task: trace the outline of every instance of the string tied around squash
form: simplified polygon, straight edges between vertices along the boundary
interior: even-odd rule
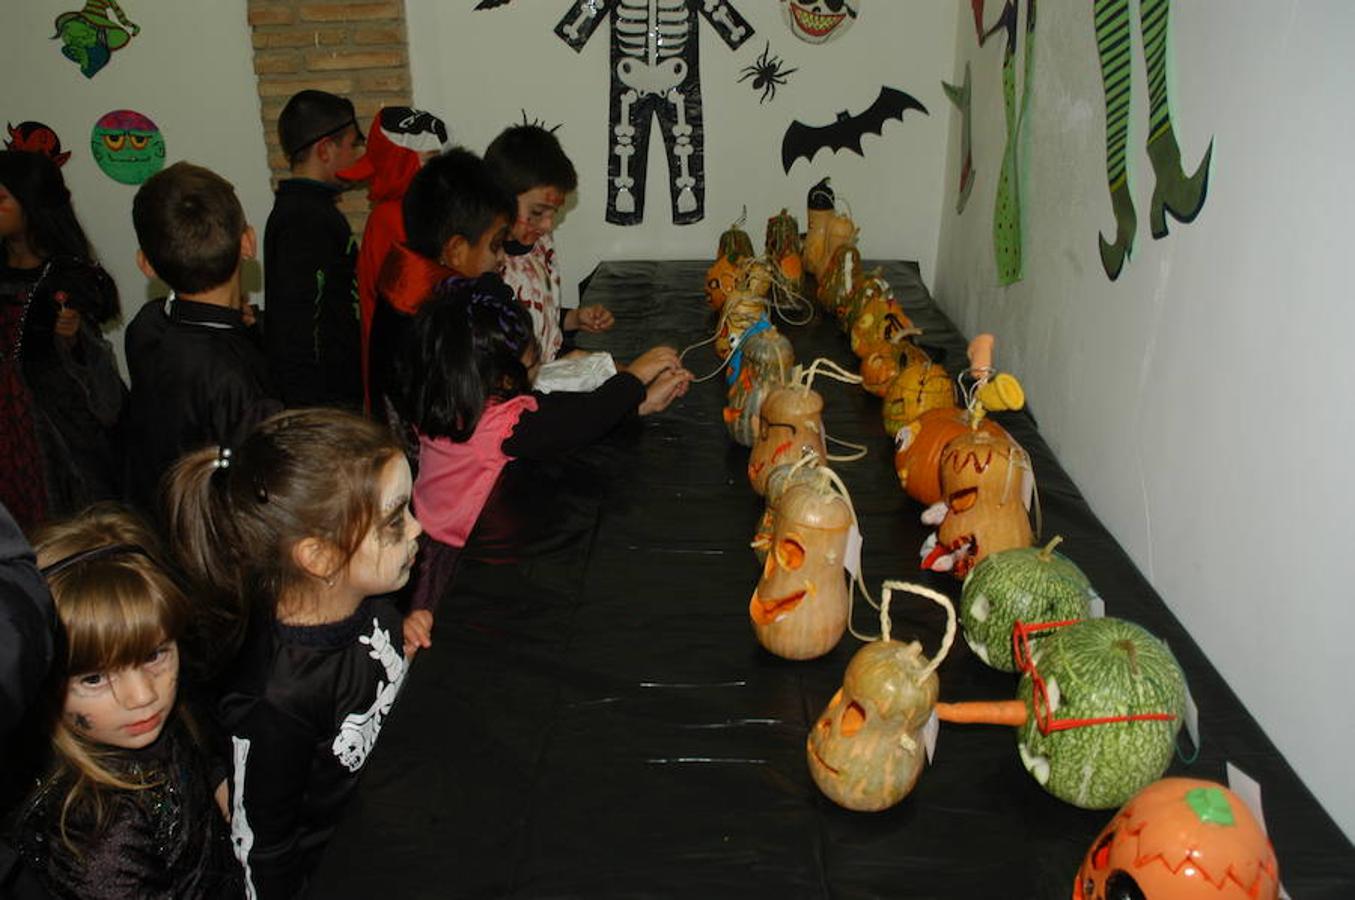
[[[727,300],[721,309],[720,315],[717,319],[714,333],[702,340],[687,346],[679,354],[679,362],[685,363],[685,358],[689,352],[717,341],[721,332],[725,327],[731,310],[734,304]],[[721,358],[716,368],[711,372],[702,376],[693,378],[694,382],[699,383],[709,380],[720,373],[739,350],[744,339],[749,336],[748,328],[736,336],[731,336],[729,352]],[[765,298],[755,298],[764,308],[764,314],[768,303]]]
[[[950,598],[939,592],[918,584],[893,580],[887,580],[882,583],[880,609],[881,633],[880,641],[891,641],[891,622],[888,611],[894,590],[905,591],[929,599],[945,609],[947,616],[947,627],[940,646],[937,652],[918,674],[917,681],[921,682],[934,672],[946,658],[954,642],[957,626],[955,608]]]
[[[862,381],[861,376],[847,370],[829,358],[819,356],[807,367],[797,366],[792,372],[789,384],[807,391],[811,389],[814,378],[820,375],[845,383],[859,385]],[[827,460],[835,462],[852,462],[865,457],[869,451],[866,446],[836,438],[828,434],[825,426],[824,435],[825,441],[849,448],[854,452],[844,455],[829,454]]]

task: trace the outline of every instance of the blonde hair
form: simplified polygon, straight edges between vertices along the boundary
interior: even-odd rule
[[[138,664],[166,640],[180,640],[188,628],[187,598],[167,570],[154,533],[132,513],[116,504],[96,504],[70,520],[46,526],[35,538],[38,565],[45,570],[58,615],[65,652],[58,655],[59,677],[53,680],[51,735],[56,764],[39,791],[70,783],[61,806],[60,826],[64,841],[72,845],[65,826],[70,811],[87,805],[98,828],[103,823],[108,792],[146,789],[156,783],[131,781],[110,765],[117,753],[90,742],[70,728],[61,714],[70,677],[87,673],[115,670]]]

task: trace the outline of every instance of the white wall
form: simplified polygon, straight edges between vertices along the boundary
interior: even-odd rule
[[[1171,7],[1173,119],[1188,172],[1215,140],[1208,200],[1193,225],[1170,222],[1170,237],[1155,242],[1147,229],[1153,174],[1144,149],[1148,105],[1141,49],[1136,49],[1130,161],[1139,224],[1134,256],[1114,284],[1102,272],[1096,233],[1115,234],[1104,168],[1104,103],[1089,2],[1041,5],[1025,155],[1025,281],[1007,289],[997,288],[990,234],[995,183],[1004,141],[999,38],[978,49],[968,3],[957,3],[957,83],[966,58],[973,64],[976,188],[963,215],[953,213],[960,117],[953,115],[935,294],[963,331],[999,334],[999,363],[1022,378],[1045,436],[1102,518],[1347,835],[1355,836],[1355,784],[1344,768],[1355,731],[1344,639],[1355,627],[1355,592],[1345,571],[1354,487],[1346,455],[1355,444],[1349,340],[1355,324],[1349,276],[1355,185],[1347,170],[1355,137],[1349,93],[1355,81],[1355,6],[1343,0],[1237,3],[1233,0],[1199,0]],[[1113,615],[1115,585],[1099,585]]]
[[[415,103],[445,117],[456,140],[480,153],[501,129],[527,115],[564,126],[557,133],[580,174],[578,202],[556,233],[568,292],[599,260],[623,258],[713,258],[719,234],[748,206],[749,232],[760,248],[767,217],[786,206],[804,227],[805,194],[810,186],[827,174],[862,228],[865,256],[917,259],[929,278],[934,266],[948,106],[938,80],[950,67],[953,51],[951,9],[940,3],[867,2],[857,24],[838,40],[814,47],[793,37],[773,0],[733,0],[757,33],[733,53],[701,18],[700,48],[705,134],[706,219],[688,226],[672,225],[666,162],[656,128],[652,135],[644,222],[632,227],[605,223],[610,27],[604,22],[578,54],[552,32],[569,4],[521,0],[494,10],[473,11],[473,4],[430,0],[406,0]],[[864,139],[864,157],[822,150],[810,163],[799,161],[786,176],[779,159],[782,134],[793,120],[827,125],[840,110],[861,111],[875,99],[882,84],[910,92],[929,109],[929,117],[911,112]],[[760,105],[748,82],[737,84],[740,71],[762,52],[765,40],[788,67],[800,68],[770,102]]]
[[[149,116],[159,127],[166,140],[166,166],[182,159],[206,166],[232,182],[251,222],[261,235],[272,200],[244,0],[214,0],[210,3],[131,2],[121,6],[142,31],[91,79],[84,78],[78,67],[60,54],[60,41],[50,40],[56,15],[82,6],[79,2],[8,2],[0,16],[0,83],[5,85],[0,117],[12,124],[34,119],[53,127],[72,156],[62,169],[78,215],[102,262],[118,283],[126,322],[148,297],[148,283],[135,266],[136,239],[131,225],[131,206],[137,187],[116,183],[100,170],[90,154],[90,133],[95,121],[106,112],[127,107]],[[119,354],[123,349],[120,335],[109,334]],[[260,285],[256,267],[247,281]]]

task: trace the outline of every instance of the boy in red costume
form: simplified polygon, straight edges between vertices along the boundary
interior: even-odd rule
[[[354,165],[337,173],[340,178],[354,182],[369,181],[368,199],[372,207],[364,231],[356,268],[360,315],[360,335],[363,383],[365,388],[369,382],[370,339],[373,316],[377,300],[377,284],[382,265],[392,246],[405,240],[401,203],[411,182],[425,161],[436,155],[447,142],[448,134],[444,122],[432,113],[402,106],[382,108],[374,119],[368,136],[365,155]],[[371,409],[370,397],[366,397],[366,406]]]

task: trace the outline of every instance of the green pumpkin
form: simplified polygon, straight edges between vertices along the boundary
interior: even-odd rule
[[[719,240],[717,258],[722,257],[727,259],[732,263],[754,255],[751,239],[747,232],[735,224],[723,233]]]
[[[1184,674],[1167,645],[1136,624],[1115,618],[1088,619],[1052,632],[1035,643],[1032,651],[1036,668],[1047,687],[1052,717],[1064,720],[1165,712],[1177,717],[1167,721],[1144,720],[1084,726],[1041,734],[1034,713],[1031,673],[1023,675],[1017,695],[1033,712],[1017,731],[1018,748],[1024,767],[1049,793],[1076,806],[1089,809],[1111,809],[1122,805],[1141,789],[1162,776],[1171,760],[1185,708],[1186,688]]]
[[[966,575],[960,600],[960,616],[966,641],[977,656],[990,667],[1008,672],[1016,672],[1012,651],[1012,627],[1018,621],[1029,623],[1089,618],[1091,600],[1098,597],[1085,574],[1066,557],[1052,550],[1062,539],[1056,536],[1044,549],[1029,547],[1005,550],[985,557]]]

